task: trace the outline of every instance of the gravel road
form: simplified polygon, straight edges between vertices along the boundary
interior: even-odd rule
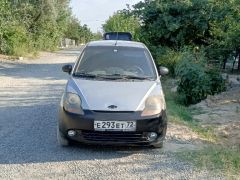
[[[61,66],[68,63],[74,63],[81,49],[72,49],[51,53],[44,53],[38,58],[34,60],[12,61],[0,61],[0,179],[215,179],[223,179],[223,178],[207,171],[199,170],[194,169],[191,165],[186,162],[182,162],[175,157],[175,152],[189,148],[196,147],[191,143],[172,140],[167,140],[163,149],[116,147],[89,146],[83,145],[68,147],[66,148],[58,146],[56,138],[57,107],[67,79],[69,76],[61,71]]]

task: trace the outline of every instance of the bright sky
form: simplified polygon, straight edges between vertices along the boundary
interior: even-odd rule
[[[112,14],[118,10],[120,10],[126,8],[126,4],[134,5],[135,4],[141,1],[142,0],[71,0],[71,2],[70,6],[72,7],[73,13],[80,21],[81,25],[86,24],[88,25],[93,32],[102,31],[102,25]]]

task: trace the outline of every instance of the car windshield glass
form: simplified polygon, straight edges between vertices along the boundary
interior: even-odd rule
[[[110,76],[116,79],[122,78],[125,79],[137,79],[142,80],[146,79],[148,80],[156,78],[156,71],[155,73],[153,62],[149,53],[146,49],[142,48],[122,47],[92,47],[90,46],[85,49],[78,64],[75,69],[74,73],[77,77],[78,74],[82,75],[86,75],[86,73],[88,77],[102,77],[100,78],[106,77],[109,79]]]

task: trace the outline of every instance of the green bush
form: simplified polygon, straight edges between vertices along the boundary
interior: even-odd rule
[[[215,69],[208,69],[206,72],[210,79],[209,83],[211,91],[211,95],[212,95],[222,92],[226,90],[226,83],[224,79],[223,79],[219,70]]]
[[[204,54],[200,52],[200,53],[197,54],[188,52],[190,53],[185,53],[182,60],[177,64],[176,68],[176,72],[177,76],[179,76],[180,79],[177,90],[179,94],[179,98],[180,102],[186,105],[193,104],[195,104],[206,98],[209,95],[213,95],[213,94],[221,92],[225,90],[225,83],[220,73],[214,69],[210,69],[204,65],[206,64]]]
[[[180,99],[184,104],[188,105],[197,103],[206,98],[208,94],[210,94],[211,90],[209,86],[209,82],[210,80],[209,76],[206,73],[204,67],[201,63],[197,62],[195,62],[195,58],[193,55],[189,54],[184,57],[184,59],[177,65],[176,72],[179,77],[180,77],[180,81],[177,90],[181,98]]]
[[[0,51],[5,54],[13,54],[19,56],[24,55],[26,52],[27,54],[28,46],[30,39],[25,28],[17,25],[11,25],[6,27],[5,27],[3,31],[2,41],[1,44]]]

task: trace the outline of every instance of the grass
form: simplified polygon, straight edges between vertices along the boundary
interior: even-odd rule
[[[193,112],[191,112],[190,108],[183,105],[178,102],[178,97],[177,93],[169,91],[172,87],[171,80],[169,79],[164,79],[163,82],[163,84],[165,95],[167,106],[168,117],[169,121],[178,124],[182,124],[187,126],[190,128],[202,138],[211,142],[215,142],[217,139],[215,135],[213,133],[213,129],[209,127],[208,128],[204,127],[201,126],[199,122],[193,119]],[[194,114],[195,113],[198,111],[194,110]]]
[[[194,165],[199,168],[203,168],[207,169],[211,171],[219,170],[230,179],[235,179],[237,176],[240,180],[240,147],[236,147],[232,148],[220,146],[212,145],[210,145],[200,150],[191,151],[185,152],[181,152],[177,153],[177,155],[180,159],[188,161],[193,162]]]

